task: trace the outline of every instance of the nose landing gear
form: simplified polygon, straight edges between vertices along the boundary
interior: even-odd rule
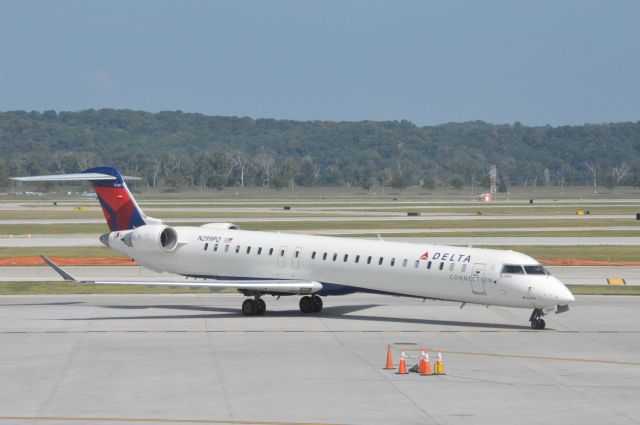
[[[546,325],[545,321],[541,318],[544,314],[542,310],[543,309],[534,309],[530,318],[531,328],[536,330],[540,330],[544,329]]]

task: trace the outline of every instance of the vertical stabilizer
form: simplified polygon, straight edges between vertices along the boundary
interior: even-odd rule
[[[133,229],[147,224],[147,218],[133,197],[126,184],[122,175],[118,169],[113,167],[96,167],[83,171],[83,174],[95,173],[113,176],[116,179],[110,180],[89,180],[93,185],[109,227],[111,231],[116,231]]]

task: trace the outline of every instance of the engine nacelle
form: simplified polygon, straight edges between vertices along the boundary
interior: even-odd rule
[[[238,229],[238,226],[232,223],[208,223],[201,226],[202,228],[213,229],[221,229],[225,230],[234,229]]]
[[[123,240],[124,243],[139,251],[160,252],[170,252],[175,250],[178,245],[178,236],[176,230],[171,227],[164,225],[146,225],[137,228],[125,236]]]

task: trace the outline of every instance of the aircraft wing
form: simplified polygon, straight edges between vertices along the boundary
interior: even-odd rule
[[[82,281],[77,279],[45,256],[41,256],[45,262],[57,272],[64,280],[85,284],[135,285],[154,286],[185,287],[205,287],[213,289],[225,289],[229,288],[244,292],[272,293],[291,294],[308,294],[317,292],[322,289],[322,284],[318,282],[309,280],[228,280],[204,279],[189,281],[184,280],[180,281],[165,281],[145,280],[133,281],[129,280],[113,281]]]

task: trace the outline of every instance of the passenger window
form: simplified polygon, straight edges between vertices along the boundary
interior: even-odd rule
[[[273,253],[274,249],[272,248],[270,248],[269,251],[268,255],[271,256]]]
[[[356,255],[355,260],[356,265],[358,262],[359,264],[360,255]]]
[[[348,254],[345,254],[343,258],[343,262],[347,262],[348,258]]]
[[[337,255],[335,252],[332,257],[332,260],[335,261],[336,261],[337,257]]]
[[[465,264],[463,264],[461,268],[461,272],[465,272],[467,267],[467,266],[466,262]]]
[[[383,257],[380,257],[379,260],[378,264],[381,265],[382,265],[383,261]]]
[[[298,258],[299,256],[300,251],[298,250],[296,250],[295,253],[295,258]]]
[[[522,266],[518,265],[504,265],[501,272],[503,274],[524,274],[524,272]]]
[[[246,252],[248,255],[250,253],[251,249],[250,245],[249,247],[248,245]]]
[[[444,268],[444,262],[441,262],[439,266],[439,270],[443,270]]]
[[[213,251],[216,252],[217,252],[219,244],[218,246],[218,244],[217,242],[214,246]]]
[[[229,250],[230,245],[228,244],[226,245],[225,246],[225,252],[228,252]]]
[[[449,271],[452,271],[450,272],[454,271],[455,267],[455,263],[451,263],[449,269]]]
[[[240,245],[237,245],[235,249],[235,252],[238,253],[239,253],[240,249]]]
[[[327,255],[326,251],[323,255],[323,258],[321,259],[326,260],[327,256]]]
[[[405,267],[407,266],[408,261],[409,260],[405,259],[404,258],[402,266]]]
[[[431,269],[432,263],[432,261],[428,261],[427,264],[427,269]]]
[[[419,266],[419,260],[416,260],[414,266],[414,268],[418,268]]]
[[[367,259],[367,264],[370,264],[372,259],[371,255],[370,257],[369,255]]]
[[[392,258],[390,262],[390,266],[391,264],[392,268],[395,264],[395,258]]]
[[[315,260],[316,254],[315,250],[314,253],[313,251],[311,257],[312,261],[314,258]]]
[[[280,257],[284,257],[285,253],[285,251],[286,250],[282,249],[280,251]]]
[[[262,249],[262,247],[259,247],[257,251],[257,255],[261,255]]]
[[[205,243],[204,248],[205,252],[208,248],[208,243]]]

